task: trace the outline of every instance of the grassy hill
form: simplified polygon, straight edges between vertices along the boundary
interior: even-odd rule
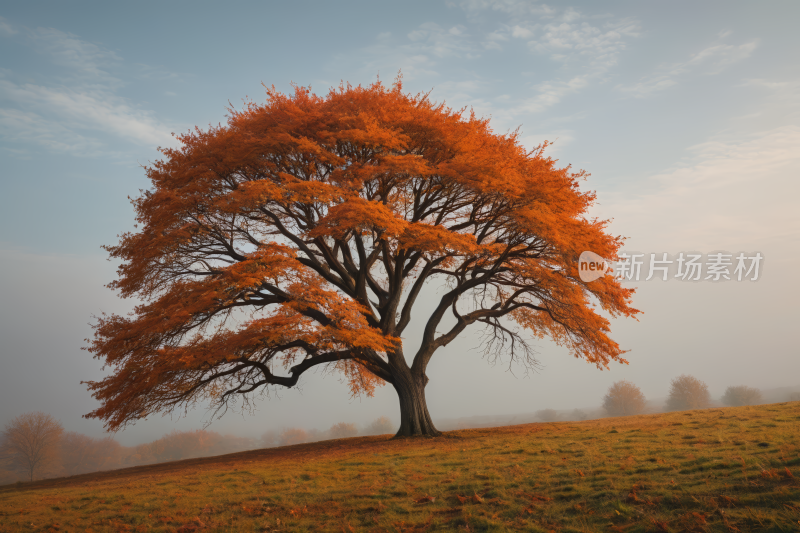
[[[0,488],[0,532],[35,531],[345,531],[628,531],[800,531],[800,402],[751,407],[714,409],[644,416],[456,431],[435,439],[390,440],[389,436],[346,439],[160,464]]]

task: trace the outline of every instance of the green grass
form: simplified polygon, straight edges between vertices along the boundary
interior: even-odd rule
[[[489,429],[454,431],[435,439],[390,440],[386,437],[365,437],[234,454],[12,486],[0,487],[0,532],[33,531],[382,531],[393,532],[420,531],[626,531],[800,531],[800,402],[750,407],[718,409],[568,423],[535,424]]]

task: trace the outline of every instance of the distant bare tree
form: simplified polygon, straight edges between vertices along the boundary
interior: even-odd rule
[[[298,444],[308,442],[308,435],[306,431],[302,429],[298,428],[289,428],[282,431],[280,438],[280,445],[283,446]]]
[[[5,434],[0,431],[0,485],[11,483],[20,480],[20,472],[18,466],[13,463],[13,457],[10,452],[10,451],[5,445]]]
[[[630,416],[640,414],[644,411],[646,403],[646,399],[639,387],[628,381],[622,380],[616,382],[609,388],[608,392],[604,397],[603,406],[610,416]]]
[[[330,428],[329,433],[331,439],[337,439],[353,437],[358,434],[358,430],[355,424],[342,422],[334,425]]]
[[[545,422],[552,422],[558,420],[558,413],[553,409],[544,409],[536,412],[536,417]]]
[[[667,410],[676,411],[707,408],[710,404],[710,395],[706,384],[693,376],[687,375],[682,375],[672,380],[668,399],[666,405]]]
[[[725,393],[722,398],[722,402],[726,405],[733,406],[756,405],[762,403],[763,401],[762,395],[759,389],[754,388],[742,385],[738,386],[731,386],[727,388]]]
[[[32,482],[36,474],[46,467],[54,464],[58,458],[59,443],[64,430],[62,425],[50,415],[40,412],[33,412],[20,415],[11,420],[5,427],[3,443],[3,455],[10,458],[13,463],[26,471]]]
[[[788,394],[787,401],[793,402],[791,401],[800,401],[800,391],[796,392],[793,392]]]
[[[380,435],[394,433],[398,430],[388,417],[382,416],[372,422],[365,428],[364,433],[366,435]]]

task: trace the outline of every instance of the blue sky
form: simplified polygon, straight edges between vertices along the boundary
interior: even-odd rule
[[[797,2],[553,2],[470,0],[434,2],[311,2],[151,3],[31,2],[7,4],[0,11],[0,340],[0,422],[34,408],[54,413],[71,429],[98,434],[100,424],[79,418],[94,407],[80,380],[102,376],[98,363],[80,350],[93,314],[131,308],[102,287],[115,273],[100,247],[133,227],[129,197],[148,187],[141,166],[159,157],[156,147],[176,144],[170,133],[224,122],[227,106],[240,107],[244,99],[263,101],[263,83],[287,91],[293,82],[323,93],[343,80],[355,84],[393,80],[401,70],[407,92],[431,91],[432,98],[488,116],[498,133],[520,128],[526,145],[555,141],[548,152],[562,162],[592,173],[585,186],[598,192],[596,215],[614,219],[611,231],[629,237],[627,248],[644,252],[760,251],[766,257],[758,283],[641,283],[635,305],[646,312],[640,322],[614,323],[615,338],[630,351],[630,366],[603,373],[544,342],[539,348],[544,370],[525,379],[480,359],[473,334],[450,346],[430,371],[429,402],[434,418],[594,406],[615,379],[635,380],[649,398],[665,395],[671,378],[685,371],[707,381],[718,397],[727,385],[800,386],[798,350],[791,333],[798,316],[792,297],[798,293],[800,218],[794,204],[800,190],[800,38],[795,27],[800,11]],[[307,378],[302,392],[288,391],[262,404],[255,417],[230,416],[211,427],[234,431],[291,425],[323,428],[339,421],[361,422],[384,414],[398,419],[394,392],[385,388],[374,400],[351,400],[335,376]],[[169,419],[144,422],[119,437],[135,443],[176,427],[196,427],[203,416],[199,412],[174,425]]]

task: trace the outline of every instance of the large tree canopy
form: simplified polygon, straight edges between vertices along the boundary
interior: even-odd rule
[[[437,435],[425,402],[426,368],[434,354],[473,323],[487,328],[493,348],[525,363],[533,362],[524,339],[549,337],[599,368],[623,359],[621,347],[609,337],[609,323],[596,307],[611,316],[635,316],[630,291],[609,276],[584,284],[578,274],[578,256],[587,249],[614,260],[622,240],[606,233],[606,221],[586,218],[596,195],[578,188],[586,174],[559,167],[544,154],[546,144],[529,151],[522,147],[516,134],[494,135],[487,120],[431,102],[426,95],[406,95],[399,81],[389,88],[378,82],[368,87],[340,86],[322,98],[301,87],[289,96],[268,88],[265,105],[247,104],[242,111],[231,110],[227,125],[182,134],[180,149],[163,149],[164,158],[146,169],[153,186],[134,201],[139,228],[106,249],[122,263],[112,288],[143,301],[130,316],[101,316],[88,349],[114,371],[103,380],[87,384],[102,406],[86,416],[103,419],[108,429],[118,429],[148,414],[208,400],[222,405],[275,386],[293,387],[304,372],[321,364],[343,371],[354,393],[371,392],[386,381],[397,389],[401,408],[400,435]],[[423,313],[426,319],[419,348],[406,355],[402,339],[412,317]],[[437,304],[428,310],[414,305],[427,281],[446,287]]]

